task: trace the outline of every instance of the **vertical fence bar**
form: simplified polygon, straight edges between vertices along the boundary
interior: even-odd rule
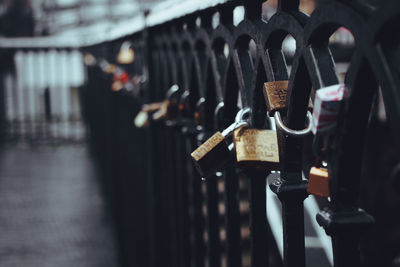
[[[283,263],[285,267],[305,267],[305,245],[304,222],[304,210],[303,201],[308,196],[307,189],[307,182],[303,181],[301,155],[302,143],[303,139],[297,139],[289,136],[281,130],[277,130],[279,147],[280,169],[280,177],[270,184],[271,189],[278,197],[281,202],[282,206],[283,238]],[[273,51],[269,54],[275,62],[275,71],[274,75],[276,80],[288,80],[288,74],[285,60],[282,56],[282,51]],[[299,0],[282,0],[278,2],[278,12],[296,13],[299,9]],[[300,120],[296,123],[303,123],[303,127],[305,123]]]
[[[201,188],[201,183],[202,179],[192,161],[186,162],[188,168],[189,180],[189,201],[190,205],[189,209],[190,213],[191,237],[191,260],[192,264],[196,267],[203,267],[205,262],[205,254],[204,231],[204,220],[202,208],[203,206],[203,196]],[[186,126],[183,131],[186,137],[185,154],[188,155],[197,147],[197,133],[192,126]]]
[[[285,149],[280,148],[280,155],[281,173],[280,178],[277,179],[270,184],[271,189],[278,197],[282,204],[283,237],[284,253],[284,257],[283,261],[285,267],[304,267],[305,265],[304,212],[303,201],[308,196],[307,189],[307,181],[302,181],[302,176],[301,167],[298,169],[302,162],[289,162],[293,165],[289,164],[292,169],[287,168],[287,164],[285,156],[290,151],[294,154],[298,153],[297,148],[294,144],[289,142],[286,148],[285,154],[281,154]],[[283,142],[282,140],[286,138],[284,133],[278,130],[278,142]],[[286,150],[290,147],[292,150]]]
[[[189,234],[188,206],[187,183],[187,175],[185,175],[185,168],[183,168],[185,153],[184,155],[182,143],[181,125],[176,124],[172,126],[171,124],[173,137],[176,148],[174,161],[174,165],[176,172],[177,184],[176,182],[177,192],[177,215],[178,253],[178,266],[188,266],[189,263],[187,259],[188,248],[190,247]]]
[[[207,247],[208,255],[208,267],[221,267],[221,255],[220,232],[219,222],[220,220],[219,212],[218,208],[219,204],[218,181],[219,175],[213,175],[208,177],[206,181],[206,200],[207,214],[206,221],[207,225],[208,241],[208,249]]]
[[[148,223],[149,221],[149,252],[150,256],[149,263],[149,267],[156,267],[158,262],[157,260],[158,256],[158,234],[156,226],[157,224],[156,219],[158,218],[157,214],[157,210],[156,181],[154,166],[153,167],[156,149],[154,142],[155,138],[155,134],[150,124],[150,128],[145,130],[146,142],[146,146],[148,153],[146,153],[147,157],[147,174],[149,190],[149,194],[147,200],[149,204]],[[141,70],[143,71],[142,75],[146,75],[146,79],[148,82],[144,83],[145,87],[142,93],[145,101],[152,101],[154,97],[152,88],[155,88],[156,84],[155,68],[152,56],[153,47],[151,43],[152,39],[146,26],[143,31],[143,46],[142,63],[143,65]],[[145,21],[147,17],[147,13],[145,13]]]
[[[239,179],[235,169],[233,159],[231,159],[227,164],[225,168],[224,179],[224,192],[225,212],[226,240],[226,247],[227,267],[238,267],[242,266],[241,243],[241,227],[240,223],[239,200]]]
[[[169,246],[171,253],[171,266],[179,266],[179,243],[178,245],[179,240],[178,235],[179,231],[178,227],[179,215],[179,211],[177,206],[179,194],[177,186],[178,186],[178,180],[176,174],[175,161],[176,149],[176,145],[175,141],[173,137],[173,130],[165,125],[164,126],[164,130],[166,147],[165,160],[166,158],[167,176],[167,182],[169,214],[168,216],[170,229],[170,242]]]
[[[170,225],[168,218],[169,214],[168,205],[169,201],[168,196],[169,192],[165,192],[168,187],[168,183],[166,173],[166,167],[165,156],[169,156],[165,154],[165,141],[169,141],[164,138],[162,133],[163,129],[161,122],[154,122],[152,125],[152,130],[154,133],[154,142],[153,146],[154,150],[153,169],[155,170],[154,177],[154,184],[156,200],[155,207],[156,205],[156,217],[155,221],[157,245],[157,253],[158,257],[156,260],[156,266],[164,265],[171,266]],[[163,81],[162,77],[163,71],[161,67],[161,60],[159,47],[155,47],[152,49],[153,75],[149,78],[154,81],[154,87],[152,87],[152,101],[159,101],[163,98],[161,89],[163,89]],[[155,41],[152,37],[151,41],[155,43]]]
[[[266,206],[266,173],[258,173],[256,174],[252,174],[250,180],[249,192],[250,212],[250,222],[251,244],[251,267],[257,267],[268,266],[268,244],[267,240],[268,236]]]

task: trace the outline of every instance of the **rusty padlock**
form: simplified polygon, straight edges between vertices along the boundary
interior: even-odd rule
[[[265,82],[264,84],[264,88],[263,92],[268,111],[271,117],[272,116],[273,116],[276,111],[283,111],[287,109],[286,99],[287,97],[287,91],[289,83],[289,81],[285,80],[286,81],[281,81]],[[313,110],[313,104],[310,98],[308,105],[308,110],[311,111]]]
[[[149,113],[154,112],[151,117],[153,120],[157,121],[163,119],[171,120],[175,119],[178,115],[179,111],[179,87],[176,85],[174,85],[169,88],[166,95],[166,99],[164,101],[147,104],[143,105],[142,109],[137,115],[134,120],[135,126],[139,128],[146,127],[149,125]]]
[[[157,103],[152,103],[143,105],[141,110],[136,116],[134,120],[134,125],[138,128],[143,128],[149,126],[149,113],[160,110],[162,105],[163,105],[163,102],[155,102]]]
[[[168,113],[169,100],[165,100],[159,103],[159,107],[155,113],[153,114],[152,115],[152,119],[156,121],[166,118]]]
[[[235,122],[233,123],[227,128],[222,132],[217,132],[190,154],[193,159],[198,170],[202,177],[206,177],[214,173],[229,160],[232,154],[226,141],[227,138],[232,135],[235,130],[248,126],[248,124],[246,121],[242,121],[235,119]],[[244,111],[242,109],[235,118],[241,118],[240,114]]]
[[[281,81],[265,82],[264,85],[264,91],[263,89],[264,97],[267,105],[268,113],[269,111],[271,117],[276,111],[286,110],[284,109],[288,108],[286,106],[286,98],[288,86],[289,82],[287,80],[285,81]]]
[[[276,124],[276,126],[286,134],[295,137],[303,137],[307,135],[311,132],[312,126],[312,115],[310,111],[312,108],[312,104],[309,100],[309,104],[307,114],[308,125],[305,129],[299,130],[295,130],[291,129],[285,125],[281,117],[280,112],[287,109],[286,99],[287,95],[287,91],[289,83],[288,81],[275,81],[271,82],[265,82],[263,91],[269,115],[274,117]]]
[[[312,167],[310,171],[307,191],[310,195],[311,194],[323,197],[328,197],[330,196],[329,191],[329,176],[328,171],[326,168],[320,167]]]
[[[177,85],[172,85],[168,90],[166,94],[166,99],[163,101],[161,103],[160,109],[152,115],[153,120],[162,120],[160,119],[172,120],[176,118],[178,116],[179,112],[179,86]]]

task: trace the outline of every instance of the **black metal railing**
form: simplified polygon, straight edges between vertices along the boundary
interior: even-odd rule
[[[81,52],[93,55],[98,63],[87,65],[87,83],[82,89],[83,112],[91,135],[91,146],[98,160],[103,178],[104,190],[114,214],[121,246],[121,258],[124,266],[229,266],[278,266],[293,267],[330,265],[308,251],[309,211],[306,203],[308,174],[318,156],[328,162],[330,199],[316,199],[323,206],[315,219],[332,239],[333,266],[399,266],[399,255],[398,220],[383,212],[394,214],[399,207],[400,98],[398,66],[400,1],[388,0],[377,8],[355,0],[320,1],[310,16],[300,11],[298,0],[280,0],[275,14],[267,21],[262,19],[262,1],[227,1],[152,24],[151,10],[147,17],[149,26],[126,37],[84,47]],[[223,129],[233,122],[238,109],[250,107],[252,127],[260,129],[271,128],[263,92],[264,82],[289,80],[286,112],[282,113],[286,125],[293,129],[303,129],[309,102],[318,89],[344,82],[351,96],[342,103],[335,132],[331,136],[295,138],[278,129],[280,168],[263,172],[237,169],[233,156],[216,175],[201,178],[189,154],[217,130]],[[130,89],[112,90],[113,77],[100,62],[114,62],[121,44],[128,39],[132,44],[136,59],[131,65],[120,67],[139,78],[138,91]],[[133,121],[142,104],[166,100],[167,90],[174,85],[180,87],[168,100],[177,99],[177,115],[160,120],[150,120],[148,128],[135,128]],[[332,44],[332,34],[345,27],[355,39],[348,45]],[[288,35],[295,39],[295,50],[290,57],[281,47]],[[273,204],[282,209],[277,213],[268,208],[267,195],[275,193],[280,202]],[[245,11],[244,20],[234,26],[234,9],[242,5]],[[279,226],[283,228],[281,248],[273,229]],[[347,71],[339,76],[338,62],[347,62]],[[275,224],[273,219],[279,215],[282,225]]]

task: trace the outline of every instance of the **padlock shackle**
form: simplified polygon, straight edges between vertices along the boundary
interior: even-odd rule
[[[171,98],[179,92],[179,86],[176,84],[173,85],[167,90],[166,95],[166,99],[171,100]]]
[[[223,137],[226,138],[232,135],[235,130],[245,127],[247,127],[250,125],[245,121],[238,121],[240,122],[235,122],[232,124],[222,132]]]
[[[251,113],[251,109],[247,107],[247,108],[242,109],[236,114],[235,118],[235,122],[233,123],[222,132],[222,134],[225,138],[231,136],[235,130],[245,127],[249,127],[249,123],[244,119],[244,116],[249,114]]]
[[[275,130],[276,132],[276,123],[274,118],[267,115],[267,118],[270,125],[269,126],[270,130]]]
[[[247,108],[244,108],[240,110],[239,111],[236,115],[235,118],[235,122],[237,122],[246,121],[247,119],[243,118],[247,115],[250,116],[251,114],[251,109],[249,107],[245,107]]]
[[[312,115],[310,111],[307,111],[307,116],[308,124],[307,128],[306,128],[302,130],[294,130],[287,127],[283,122],[279,111],[276,111],[274,115],[275,123],[276,121],[276,126],[287,134],[294,137],[303,137],[307,135],[311,132],[312,126]]]

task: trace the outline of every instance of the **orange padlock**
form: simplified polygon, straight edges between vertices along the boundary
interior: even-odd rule
[[[324,197],[328,197],[330,196],[329,191],[329,178],[328,171],[326,168],[322,168],[312,167],[310,171],[307,190],[309,194],[311,194]]]

